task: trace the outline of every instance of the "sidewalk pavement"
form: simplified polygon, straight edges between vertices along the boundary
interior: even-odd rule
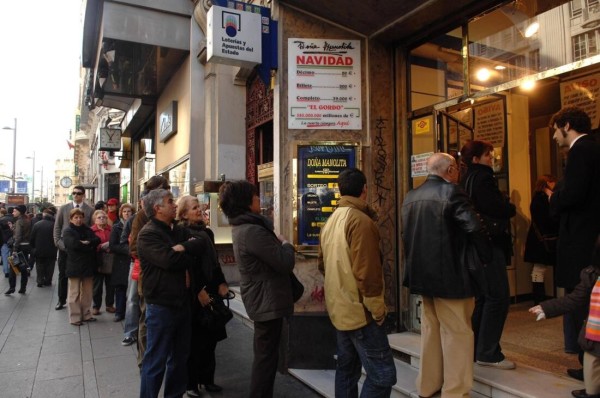
[[[50,397],[71,398],[134,398],[139,396],[139,373],[137,365],[135,345],[125,347],[121,345],[123,335],[121,322],[113,323],[113,314],[102,312],[97,321],[80,327],[69,325],[66,308],[57,312],[54,308],[57,302],[56,283],[57,270],[52,287],[36,288],[34,269],[25,295],[15,293],[9,296],[3,294],[8,288],[8,280],[0,275],[0,396],[4,398],[46,398]],[[235,318],[227,326],[229,337],[217,345],[217,367],[215,382],[225,389],[220,393],[210,393],[202,391],[201,397],[243,398],[248,395],[252,357],[252,331]],[[291,376],[277,374],[274,397],[297,398],[308,398],[321,396]],[[17,290],[20,282],[17,276]]]

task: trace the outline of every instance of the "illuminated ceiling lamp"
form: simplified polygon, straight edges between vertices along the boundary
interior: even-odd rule
[[[481,81],[479,82],[484,82],[489,80],[491,76],[491,73],[489,69],[484,67],[477,70],[476,75],[477,80]]]
[[[530,38],[538,32],[540,25],[538,21],[534,20],[530,20],[527,5],[521,0],[517,0],[505,6],[500,9],[503,14],[507,17],[522,35],[526,38]],[[520,29],[524,26],[524,29]]]

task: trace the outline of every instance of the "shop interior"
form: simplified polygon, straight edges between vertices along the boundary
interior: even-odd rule
[[[583,0],[564,3],[542,13],[536,13],[535,2],[517,1],[495,10],[409,51],[410,77],[409,113],[410,117],[409,145],[412,161],[411,188],[421,184],[425,177],[415,165],[430,152],[443,151],[457,155],[466,139],[483,139],[493,143],[495,161],[494,170],[500,187],[517,207],[517,216],[512,219],[513,249],[512,263],[507,267],[513,303],[502,340],[504,351],[510,359],[561,374],[568,368],[579,368],[576,355],[566,354],[562,343],[562,318],[538,323],[526,310],[532,306],[531,264],[523,261],[526,238],[531,219],[529,208],[536,180],[542,175],[549,174],[561,179],[566,151],[558,147],[552,138],[553,131],[548,126],[551,116],[567,104],[584,108],[591,117],[595,136],[598,128],[598,93],[600,89],[600,62],[596,45],[600,23],[600,6],[598,1]],[[554,284],[552,267],[548,267],[544,279],[547,298],[563,294]],[[412,315],[412,328],[418,328]]]

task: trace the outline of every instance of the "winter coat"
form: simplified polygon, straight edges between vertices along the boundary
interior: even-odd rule
[[[195,322],[195,327],[200,321],[202,308],[197,296],[200,291],[205,287],[206,292],[214,296],[218,296],[218,289],[221,284],[226,282],[225,278],[218,260],[217,252],[214,246],[214,233],[204,223],[198,224],[188,224],[180,223],[180,226],[187,229],[191,236],[205,242],[201,257],[197,258],[198,264],[190,270],[191,282],[190,291],[190,295],[192,315],[192,321]],[[208,336],[212,340],[221,341],[227,337],[225,326],[211,330],[207,330],[197,326],[194,330],[202,336]]]
[[[14,241],[13,246],[13,250],[17,251],[21,250],[21,246],[27,246],[27,250],[29,250],[29,243],[31,232],[31,222],[25,215],[21,215],[16,219],[15,224],[13,235],[13,239]]]
[[[55,220],[53,216],[45,214],[42,219],[33,226],[30,238],[30,247],[33,255],[37,258],[46,258],[55,259],[57,256],[57,249],[53,241],[53,232]]]
[[[97,267],[96,258],[96,251],[97,247],[100,243],[100,239],[96,235],[90,228],[84,225],[78,226],[70,223],[68,227],[62,231],[62,241],[67,252],[66,277],[75,277],[79,278],[88,277],[92,277]],[[89,244],[84,244],[80,241],[89,241]]]
[[[336,209],[321,230],[318,263],[319,270],[324,273],[324,284],[326,304],[330,319],[337,330],[355,330],[363,327],[374,320],[380,321],[385,318],[387,311],[384,298],[385,288],[381,258],[379,231],[375,222],[377,214],[364,200],[350,196],[342,196]]]
[[[429,175],[423,184],[406,195],[401,211],[402,225],[402,239],[404,244],[405,264],[404,286],[409,287],[412,294],[418,294],[429,297],[460,299],[474,296],[476,292],[465,262],[467,245],[473,245],[483,263],[488,263],[491,259],[491,248],[489,240],[483,230],[478,216],[467,194],[460,186],[446,181],[439,176]]]
[[[562,315],[583,307],[585,308],[588,314],[591,295],[592,290],[600,274],[600,268],[592,265],[583,269],[580,274],[580,281],[571,293],[563,297],[545,301],[540,304],[547,318],[551,318]],[[585,324],[579,334],[579,344],[583,350],[597,357],[600,357],[600,342],[589,340],[585,338]]]
[[[290,274],[293,270],[295,262],[295,254],[293,246],[289,243],[282,244],[274,233],[272,224],[267,218],[257,214],[249,212],[229,219],[229,223],[233,226],[232,235],[234,253],[240,272],[240,289],[243,302],[247,312],[251,320],[261,322],[272,320],[288,316],[293,313],[294,305],[290,278]]]
[[[580,138],[575,142],[568,152],[564,177],[556,186],[553,194],[550,199],[550,205],[552,212],[560,218],[560,225],[557,246],[557,265],[555,269],[555,280],[558,287],[573,288],[579,281],[579,275],[581,270],[590,264],[595,241],[600,232],[600,146],[590,134]]]
[[[461,184],[471,197],[475,210],[479,213],[498,220],[503,220],[510,226],[510,219],[516,215],[516,208],[514,204],[510,203],[508,197],[501,192],[498,187],[498,182],[494,176],[493,169],[486,165],[473,163],[468,167],[467,172],[461,180]],[[491,237],[492,242],[495,246],[503,251],[507,265],[511,263],[512,249],[512,242],[510,233],[507,228],[507,232],[500,236]],[[472,192],[469,192],[469,187],[465,187],[465,183],[472,174]]]
[[[119,221],[113,224],[109,240],[109,249],[113,256],[113,264],[111,280],[111,285],[118,287],[127,287],[131,258],[129,252],[129,246],[127,241],[121,241],[121,238],[123,230],[123,220],[120,219]]]
[[[558,221],[551,216],[548,196],[543,192],[539,191],[534,194],[530,207],[532,222],[529,229],[527,237],[524,255],[524,261],[537,264],[556,265],[556,237],[558,236]],[[554,240],[546,240],[546,244],[549,250],[546,250],[546,246],[539,239],[534,227],[534,223],[540,233],[545,236],[555,238]]]
[[[4,244],[8,244],[10,239],[13,237],[13,232],[11,227],[14,223],[14,217],[10,213],[0,218],[0,224],[1,242]]]
[[[144,280],[143,287],[143,295],[146,303],[178,308],[187,307],[189,303],[189,292],[186,286],[186,271],[198,266],[197,258],[201,257],[204,243],[199,240],[190,240],[191,236],[187,230],[176,225],[172,227],[161,221],[152,218],[141,230],[137,239],[137,248]],[[185,251],[176,251],[171,248],[178,244],[184,245]]]

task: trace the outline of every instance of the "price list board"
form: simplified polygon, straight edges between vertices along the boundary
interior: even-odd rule
[[[347,168],[356,167],[357,155],[357,146],[353,144],[331,144],[317,145],[298,145],[297,163],[298,167],[298,184],[297,188],[298,198],[298,214],[297,243],[301,246],[318,245],[319,241],[320,230],[335,209],[340,196],[337,181],[340,172]]]
[[[289,38],[288,43],[288,129],[331,129],[358,130],[362,129],[361,94],[361,61],[360,40],[340,40]]]

